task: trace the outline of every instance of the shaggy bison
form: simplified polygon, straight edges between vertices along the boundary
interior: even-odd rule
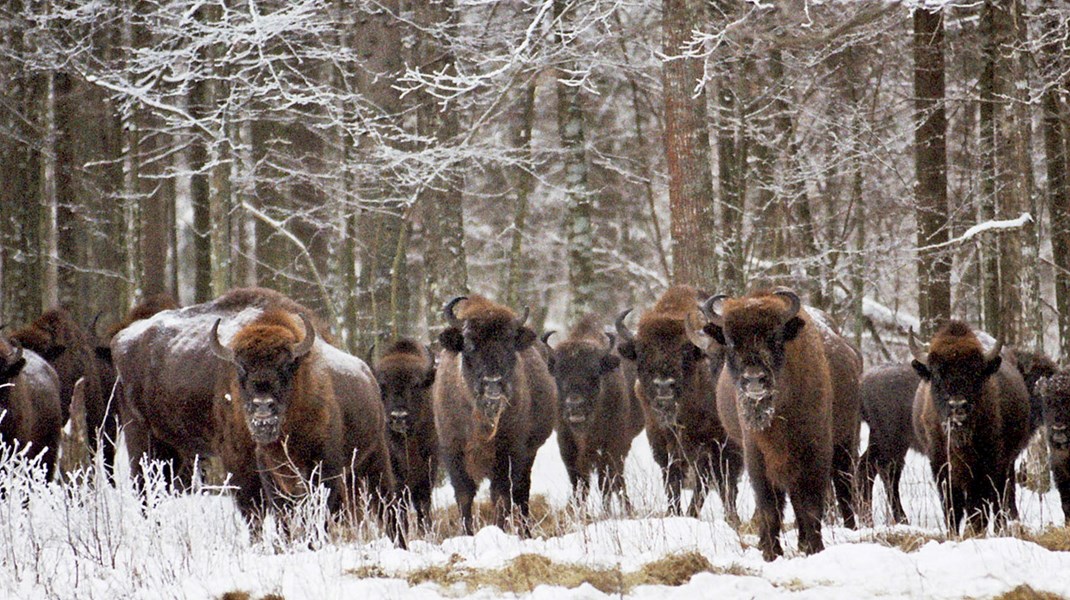
[[[520,507],[522,532],[529,533],[529,503],[531,470],[537,450],[550,435],[555,421],[556,397],[554,382],[539,351],[533,345],[537,338],[533,330],[525,326],[528,311],[520,318],[510,309],[479,296],[453,298],[443,309],[448,326],[439,336],[443,349],[433,390],[434,413],[442,457],[447,467],[466,534],[473,534],[472,508],[478,482],[487,477],[491,478],[491,493],[497,524],[503,527],[514,503]]]
[[[436,374],[434,359],[427,348],[410,339],[402,339],[389,346],[375,367],[375,375],[380,387],[382,402],[386,413],[387,435],[393,472],[396,479],[397,495],[405,512],[411,503],[415,508],[418,521],[425,530],[430,524],[431,496],[438,469],[438,444],[432,407],[431,390]]]
[[[70,415],[70,406],[76,381],[85,377],[82,390],[85,410],[87,442],[90,449],[96,450],[99,441],[103,452],[104,462],[108,469],[113,468],[117,419],[117,409],[110,401],[111,387],[102,377],[91,338],[66,310],[57,308],[45,312],[31,324],[13,333],[10,338],[17,341],[24,347],[37,353],[47,360],[59,376],[62,421],[66,422]]]
[[[0,410],[4,413],[0,420],[0,443],[21,448],[29,446],[29,457],[39,457],[46,470],[46,479],[51,480],[54,474],[61,430],[63,423],[60,404],[59,379],[53,368],[41,357],[34,352],[0,338]]]
[[[1042,399],[1044,423],[1047,429],[1047,439],[1050,451],[1050,468],[1060,495],[1065,524],[1070,525],[1070,371],[1060,370],[1048,377],[1039,379],[1036,387],[1038,396]]]
[[[1000,357],[1001,341],[986,352],[968,324],[953,320],[940,328],[933,337],[927,350],[920,349],[911,330],[909,338],[913,367],[922,378],[916,392],[913,408],[913,426],[920,445],[929,458],[933,476],[938,485],[949,530],[956,534],[964,518],[968,529],[977,526],[982,532],[987,525],[990,512],[994,512],[998,524],[1006,520],[1005,508],[1016,517],[1014,461],[1028,441],[1029,413],[1028,394],[1020,373]]]
[[[799,549],[808,554],[822,550],[821,521],[828,485],[832,478],[845,522],[853,526],[850,477],[853,471],[859,424],[857,382],[861,369],[860,357],[829,327],[821,313],[803,309],[799,297],[791,290],[782,288],[772,291],[757,291],[741,298],[713,297],[704,304],[710,321],[703,330],[725,348],[726,363],[718,382],[718,410],[733,439],[741,440],[756,499],[761,549],[767,561],[783,554],[779,539],[785,496],[789,494],[799,527]]]
[[[893,523],[905,523],[907,519],[900,496],[899,485],[908,450],[922,451],[913,432],[912,413],[915,393],[921,378],[909,364],[894,363],[875,367],[864,374],[860,387],[863,420],[869,425],[869,443],[859,462],[860,500],[863,507],[871,507],[872,490],[877,474],[882,480],[891,506]]]
[[[717,413],[715,378],[717,368],[699,345],[702,341],[689,336],[685,321],[699,313],[697,290],[688,286],[672,286],[660,297],[654,306],[641,317],[637,332],[633,335],[623,322],[629,311],[621,312],[616,321],[621,356],[636,363],[637,371],[636,392],[643,409],[647,434],[655,460],[662,469],[671,514],[679,514],[681,485],[690,468],[695,472],[696,489],[688,510],[689,515],[698,517],[712,481],[716,485],[724,503],[726,520],[733,525],[738,523],[736,500],[738,482],[744,461],[738,444],[730,439]]]
[[[558,398],[558,415],[557,428],[559,449],[577,499],[581,504],[585,500],[592,474],[597,473],[604,504],[608,504],[611,494],[618,494],[626,507],[628,503],[623,481],[623,467],[633,439],[643,428],[643,413],[637,397],[628,390],[628,380],[620,367],[621,359],[614,351],[614,340],[603,332],[597,315],[587,314],[577,323],[564,341],[549,349],[549,369],[557,384]]]
[[[220,317],[216,317],[207,340],[208,349],[227,364],[228,394],[214,406],[219,430],[218,451],[227,470],[232,474],[238,507],[247,518],[254,521],[267,508],[274,508],[308,494],[310,484],[322,483],[329,490],[328,507],[333,512],[352,503],[361,489],[368,491],[373,505],[382,510],[383,501],[392,496],[394,483],[384,433],[383,411],[375,381],[365,363],[318,341],[314,324],[302,314],[303,327],[287,310],[269,309],[242,326],[225,346],[219,339]]]

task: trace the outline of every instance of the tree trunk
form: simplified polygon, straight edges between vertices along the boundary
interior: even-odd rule
[[[1060,113],[1059,90],[1056,85],[1048,85],[1042,97],[1044,152],[1047,180],[1047,198],[1049,206],[1052,253],[1055,266],[1054,275],[1060,354],[1064,361],[1070,356],[1070,192],[1067,176],[1068,160],[1065,133]],[[1048,73],[1057,72],[1064,59],[1057,40],[1049,34],[1058,27],[1058,22],[1050,18],[1045,23],[1049,40],[1042,49],[1042,59]]]
[[[662,67],[665,126],[664,137],[671,219],[671,243],[673,262],[673,283],[705,288],[718,283],[713,239],[716,225],[710,156],[710,146],[706,115],[706,97],[703,88],[695,89],[703,75],[703,65],[699,59],[680,57],[684,46],[690,39],[692,30],[701,15],[701,4],[695,0],[662,0],[663,49],[665,56]]]
[[[41,302],[42,312],[59,305],[59,200],[57,190],[57,142],[55,73],[49,70],[43,77],[41,130],[43,134],[41,153],[41,189],[40,196],[42,205],[41,218],[41,244],[40,252],[43,269],[43,278]]]
[[[517,306],[521,300],[520,284],[525,268],[523,257],[523,239],[528,211],[528,199],[534,188],[534,178],[525,165],[516,167],[516,205],[514,215],[506,285],[503,299],[508,306]],[[536,90],[536,83],[533,78],[524,89],[521,101],[521,117],[519,126],[516,130],[514,144],[519,149],[525,164],[530,165],[532,161],[531,136],[534,125],[534,110]]]
[[[937,325],[951,316],[951,256],[947,248],[926,249],[949,240],[947,188],[946,141],[947,122],[945,108],[944,27],[943,10],[930,11],[920,8],[914,10],[914,17],[915,166],[916,176],[915,194],[918,254],[917,265],[919,280],[919,315],[921,322],[921,335],[927,339]]]

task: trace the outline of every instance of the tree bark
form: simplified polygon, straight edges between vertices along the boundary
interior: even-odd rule
[[[528,212],[529,197],[534,188],[534,178],[526,166],[522,165],[515,168],[516,176],[516,203],[514,215],[504,300],[508,306],[517,306],[521,300],[520,284],[525,268],[523,257],[523,240]],[[519,126],[515,131],[514,144],[525,159],[524,163],[530,165],[532,161],[531,137],[535,118],[534,114],[536,89],[536,83],[534,79],[525,86],[521,100],[521,115]]]
[[[41,189],[40,196],[42,205],[41,238],[42,245],[40,251],[43,268],[43,278],[41,304],[42,312],[59,305],[59,202],[57,186],[57,139],[55,72],[49,71],[43,75],[42,111],[41,128],[43,136],[41,154]]]
[[[1063,358],[1070,357],[1070,192],[1067,175],[1068,161],[1067,142],[1060,112],[1059,90],[1056,85],[1048,85],[1042,97],[1044,152],[1047,181],[1047,198],[1050,215],[1050,225],[1053,260],[1055,264],[1054,277],[1060,353]],[[1048,41],[1042,49],[1041,55],[1047,77],[1052,77],[1048,73],[1058,73],[1065,60],[1057,39],[1049,34],[1058,28],[1058,22],[1050,16],[1044,22]]]

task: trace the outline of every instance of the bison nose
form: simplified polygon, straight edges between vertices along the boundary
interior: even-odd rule
[[[254,397],[251,402],[254,416],[261,417],[268,417],[272,416],[277,412],[276,407],[276,403],[274,399],[270,397]]]
[[[950,411],[949,418],[952,425],[959,426],[965,423],[969,411],[969,407],[965,398],[958,396],[952,396],[948,403]]]
[[[655,391],[656,398],[670,398],[674,395],[673,390],[673,386],[675,382],[675,378],[656,378],[652,381]]]
[[[500,399],[504,394],[504,389],[501,376],[494,376],[490,377],[484,377],[483,380],[484,395],[488,398],[493,399]]]
[[[740,387],[746,396],[761,397],[766,395],[769,384],[769,378],[767,374],[764,370],[754,367],[747,367],[742,372],[740,378]]]
[[[395,410],[390,412],[388,421],[390,429],[398,433],[405,433],[408,431],[409,421],[409,413],[405,410]]]

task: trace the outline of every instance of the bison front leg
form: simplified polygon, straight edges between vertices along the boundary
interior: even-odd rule
[[[812,473],[806,473],[791,493],[791,502],[796,515],[797,526],[799,533],[799,550],[805,554],[812,554],[820,552],[824,549],[821,532],[829,475],[828,471],[813,469]]]
[[[832,471],[833,483],[836,499],[845,526],[851,529],[856,529],[854,487],[855,458],[850,445],[834,445],[833,454]]]
[[[700,516],[702,508],[709,490],[710,481],[714,476],[714,468],[712,462],[712,457],[706,456],[696,461],[694,466],[695,474],[695,490],[687,511],[688,516],[698,519]]]
[[[766,475],[764,459],[756,448],[747,452],[747,470],[750,475],[756,503],[756,514],[759,530],[759,546],[762,552],[764,560],[771,561],[784,554],[779,539],[782,522],[782,516],[785,494],[783,490],[775,487]]]
[[[683,460],[672,457],[662,471],[668,501],[669,515],[678,516],[681,514],[681,493],[682,483],[686,472],[685,470],[686,464]]]
[[[738,483],[741,477],[743,469],[743,457],[739,447],[731,442],[722,445],[718,444],[714,456],[717,462],[713,472],[724,507],[726,521],[732,528],[738,528],[741,522],[738,514],[736,502],[738,494]]]
[[[903,462],[889,461],[881,471],[881,478],[884,484],[891,506],[893,519],[893,523],[898,524],[907,524],[908,520],[902,503],[900,491],[900,481],[904,466]]]
[[[474,499],[477,487],[475,482],[466,471],[463,452],[449,455],[446,462],[451,484],[455,492],[455,499],[460,511],[462,526],[465,535],[474,535],[473,516],[472,512]]]
[[[1059,461],[1057,453],[1053,452],[1051,456],[1052,464],[1052,473],[1056,483],[1056,487],[1059,493],[1062,508],[1064,515],[1064,523],[1070,527],[1070,461],[1065,460]]]
[[[622,510],[628,513],[632,511],[625,487],[623,473],[623,464],[624,460],[623,456],[614,455],[602,461],[598,467],[598,475],[602,498],[603,509],[609,511],[612,496],[616,495],[620,498]]]

